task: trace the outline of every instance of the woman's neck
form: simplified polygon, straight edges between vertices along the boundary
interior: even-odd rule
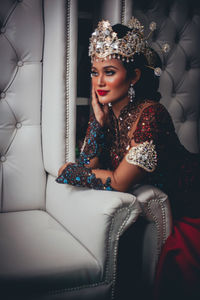
[[[122,100],[114,102],[113,104],[112,102],[112,108],[113,112],[116,117],[117,118],[118,118],[122,109],[126,106],[127,106],[130,100],[128,96]]]

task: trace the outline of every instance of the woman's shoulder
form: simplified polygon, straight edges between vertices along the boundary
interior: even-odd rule
[[[168,111],[164,105],[162,103],[151,100],[147,100],[143,102],[143,103],[135,125],[136,125],[136,130],[140,130],[143,129],[145,123],[145,128],[149,130],[152,129],[162,130],[166,129],[166,131],[170,131],[171,132],[175,130],[173,122],[171,117]]]
[[[135,128],[133,132],[133,137],[136,142],[137,143],[148,140],[148,141],[152,139],[156,141],[162,140],[171,133],[171,134],[175,132],[174,126],[171,118],[167,110],[163,104],[151,100],[144,103],[142,110],[137,120]]]
[[[167,110],[164,105],[160,102],[155,101],[150,99],[147,99],[141,102],[141,104],[142,108],[145,109],[148,107],[154,108],[156,110],[164,110],[168,111]]]
[[[170,122],[172,121],[171,117],[167,109],[162,103],[151,100],[147,100],[143,102],[141,112],[142,110],[141,117],[144,113],[147,116],[151,117],[154,116],[156,117],[156,119],[162,118],[166,118],[170,120]]]

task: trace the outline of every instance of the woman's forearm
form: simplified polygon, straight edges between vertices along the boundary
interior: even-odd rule
[[[81,151],[80,156],[77,162],[80,164],[93,168],[98,168],[99,166],[99,158],[104,149],[105,145],[105,130],[97,121],[94,116],[91,116],[88,125],[88,127],[85,139]]]

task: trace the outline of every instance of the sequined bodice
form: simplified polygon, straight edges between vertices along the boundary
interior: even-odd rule
[[[122,109],[118,118],[117,119],[111,108],[109,113],[110,125],[107,131],[107,144],[109,144],[109,151],[110,163],[109,167],[112,169],[116,169],[120,162],[123,158],[125,154],[130,147],[132,137],[130,134],[136,121],[137,121],[139,115],[144,107],[145,106],[153,102],[149,100],[146,100],[138,104],[136,103],[130,103]]]

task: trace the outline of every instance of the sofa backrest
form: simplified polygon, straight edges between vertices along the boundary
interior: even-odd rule
[[[44,208],[45,204],[45,190],[46,174],[43,165],[43,159],[41,139],[41,99],[43,46],[44,30],[42,0],[1,0],[0,5],[0,110],[0,211],[13,211]]]
[[[161,101],[171,114],[177,134],[182,144],[191,152],[200,152],[200,129],[199,125],[200,107],[200,50],[200,2],[192,0],[168,0],[142,1],[136,0],[131,2],[133,3],[133,14],[140,19],[147,29],[146,33],[147,35],[149,25],[153,20],[157,25],[157,29],[152,36],[151,40],[153,48],[156,49],[162,59],[163,69],[160,81],[160,91],[162,96]],[[166,43],[170,45],[170,52],[164,53],[161,49]]]
[[[0,208],[1,212],[34,209],[46,209],[46,182],[50,176],[53,182],[60,166],[67,161],[73,161],[75,157],[75,131],[76,109],[76,65],[77,57],[76,53],[77,45],[77,0],[72,1],[61,0],[57,1],[53,0],[1,0],[0,5],[0,126]]]

